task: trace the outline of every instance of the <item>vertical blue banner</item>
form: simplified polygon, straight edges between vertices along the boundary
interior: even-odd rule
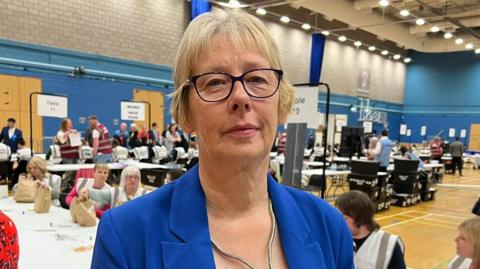
[[[319,33],[316,33],[312,35],[311,61],[310,64],[310,77],[309,82],[312,83],[316,83],[320,81],[320,75],[322,67],[323,59],[325,44],[325,40],[326,40],[325,36]]]
[[[208,0],[191,0],[191,20],[192,20],[196,17],[204,13],[212,11],[211,10],[211,5]]]

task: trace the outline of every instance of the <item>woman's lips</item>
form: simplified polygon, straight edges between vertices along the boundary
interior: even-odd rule
[[[259,129],[257,126],[253,125],[238,125],[228,129],[228,130],[224,133],[230,136],[233,136],[241,138],[245,138],[252,137],[257,133]]]

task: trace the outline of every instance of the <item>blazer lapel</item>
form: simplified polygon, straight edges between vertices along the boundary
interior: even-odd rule
[[[169,229],[179,240],[179,242],[162,242],[162,256],[164,268],[172,269],[195,268],[201,265],[201,268],[214,269],[215,267],[208,225],[205,196],[198,177],[198,166],[196,166],[189,171],[180,180],[176,182],[172,196],[172,201],[169,222]]]
[[[326,268],[322,252],[319,243],[312,240],[310,236],[311,230],[310,226],[307,222],[300,208],[289,192],[285,188],[268,176],[268,188],[278,226],[283,249],[289,268],[299,269],[302,268]]]

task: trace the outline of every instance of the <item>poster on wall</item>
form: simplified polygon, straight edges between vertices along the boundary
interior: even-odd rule
[[[67,117],[68,105],[68,97],[58,96],[44,95],[40,94],[37,98],[37,115],[42,116],[52,117],[65,118]]]
[[[335,120],[336,132],[340,132],[342,131],[342,127],[347,126],[347,124],[348,116],[346,115],[340,114],[336,114],[335,116]]]
[[[407,129],[407,125],[405,124],[401,124],[400,127],[400,135],[406,135]]]
[[[361,97],[365,97],[367,98],[369,97],[370,87],[370,83],[371,71],[368,69],[363,68],[359,70],[357,84],[357,96]]]
[[[455,137],[455,129],[453,128],[449,128],[449,137]]]
[[[121,101],[121,120],[133,120],[144,121],[145,119],[145,103]]]
[[[467,137],[466,136],[466,129],[461,129],[460,137],[463,138]]]
[[[295,98],[293,106],[291,112],[288,119],[288,123],[307,123],[307,128],[312,128],[317,129],[320,123],[320,117],[318,117],[318,87],[295,87]]]
[[[364,133],[372,133],[373,131],[373,123],[370,121],[364,121],[363,123]]]
[[[427,128],[426,126],[422,126],[421,129],[421,136],[426,136]]]
[[[411,129],[408,129],[406,133],[407,136],[411,136]]]

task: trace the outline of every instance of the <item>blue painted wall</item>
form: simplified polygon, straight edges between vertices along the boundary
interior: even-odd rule
[[[414,61],[408,66],[404,104],[405,121],[408,127],[412,129],[411,142],[421,142],[420,129],[423,125],[427,126],[427,138],[443,131],[443,137],[450,141],[454,138],[448,138],[448,128],[456,128],[456,135],[460,134],[461,129],[467,129],[467,138],[462,141],[467,142],[471,123],[480,123],[480,55],[468,52],[442,53],[426,53],[412,52],[411,57]]]

